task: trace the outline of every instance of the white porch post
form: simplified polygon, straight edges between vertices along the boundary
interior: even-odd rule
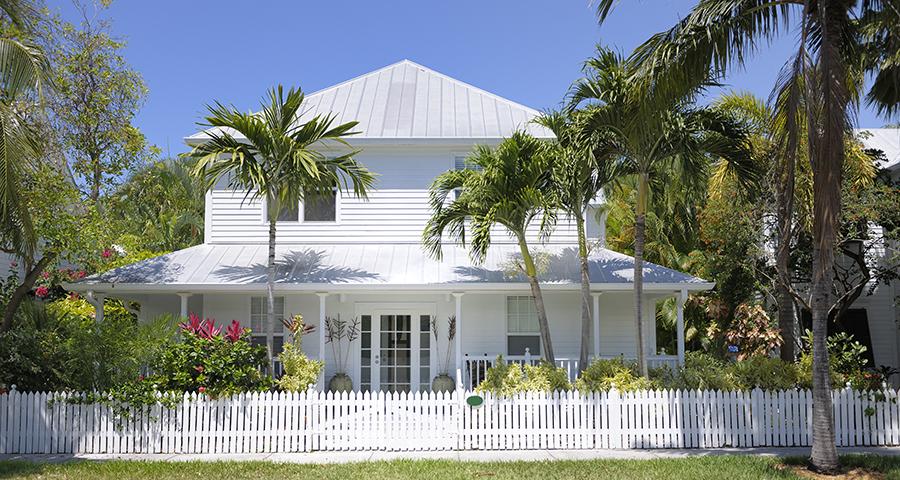
[[[180,298],[180,318],[187,318],[189,314],[188,309],[188,300],[192,293],[182,292],[178,292],[177,294]]]
[[[86,297],[89,303],[93,305],[95,309],[95,319],[96,323],[101,323],[104,319],[104,306],[105,294],[101,292],[95,292],[90,290],[86,292]]]
[[[676,300],[677,310],[677,353],[679,365],[683,365],[685,358],[685,343],[684,320],[684,304],[688,297],[687,289],[682,289],[679,296]]]
[[[595,360],[600,358],[600,317],[599,300],[601,293],[592,293],[593,301],[593,351]]]
[[[455,348],[456,380],[458,386],[463,385],[462,373],[463,369],[462,351],[461,347],[462,337],[462,325],[461,304],[462,292],[453,292],[452,294],[455,300],[455,311],[456,325]]]
[[[324,292],[317,292],[316,294],[319,298],[319,322],[318,326],[319,334],[319,359],[324,362],[325,360],[325,336],[326,328],[325,324],[326,310],[326,299],[330,293]],[[325,389],[325,368],[323,368],[319,377],[319,387],[323,392]]]

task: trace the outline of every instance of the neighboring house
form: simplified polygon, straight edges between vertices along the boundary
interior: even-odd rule
[[[900,335],[897,328],[900,323],[900,308],[897,303],[900,298],[900,282],[894,281],[890,285],[882,284],[877,286],[871,295],[864,294],[852,305],[847,315],[851,317],[845,324],[854,323],[852,330],[860,332],[857,337],[863,340],[868,333],[875,364],[892,366],[900,369]],[[882,151],[887,161],[879,167],[885,169],[895,182],[900,182],[900,128],[867,128],[858,130],[865,148]],[[895,258],[898,254],[898,244],[889,244],[884,246],[884,255],[888,258]]]
[[[500,230],[492,237],[493,245],[484,264],[473,264],[464,248],[446,244],[442,262],[427,257],[421,245],[421,234],[429,216],[428,189],[434,177],[449,169],[465,168],[464,159],[476,144],[495,145],[521,128],[539,137],[552,138],[552,133],[530,122],[539,112],[406,60],[308,95],[304,117],[333,111],[339,123],[358,119],[360,135],[352,137],[352,144],[362,150],[357,159],[380,176],[368,202],[337,191],[332,201],[317,202],[314,207],[301,205],[278,225],[276,307],[278,317],[301,313],[318,331],[303,341],[303,349],[312,356],[326,359],[326,380],[334,373],[334,363],[321,326],[325,317],[359,318],[362,337],[353,343],[349,373],[361,390],[426,391],[439,368],[435,349],[451,353],[451,375],[468,386],[477,381],[486,363],[499,354],[512,359],[538,358],[542,347],[528,282],[511,272],[519,247]],[[245,201],[245,193],[217,186],[206,196],[206,236],[204,244],[106,272],[71,286],[72,290],[139,301],[143,318],[192,312],[224,324],[236,319],[252,328],[255,342],[265,343],[267,224],[262,201]],[[593,300],[591,348],[595,356],[634,358],[636,350],[632,286],[633,258],[599,247],[593,250],[590,264]],[[546,267],[541,274],[555,353],[559,362],[574,370],[580,347],[580,288],[575,225],[564,218],[546,244],[535,248],[546,253]],[[671,296],[684,300],[689,292],[710,289],[713,284],[648,262],[644,274],[646,341],[651,365],[674,364],[684,357],[683,336],[679,335],[678,352],[663,354],[656,348],[654,305]],[[457,317],[457,340],[448,346],[444,337],[436,344],[429,323],[435,318],[444,334],[449,317]],[[592,220],[588,233],[599,245],[603,226]],[[275,324],[275,342],[278,348],[287,340],[279,322]],[[185,139],[192,146],[206,137],[202,132]]]

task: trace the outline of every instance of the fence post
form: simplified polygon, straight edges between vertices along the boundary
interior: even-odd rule
[[[609,414],[610,447],[614,448],[623,448],[623,437],[621,419],[621,393],[614,388],[609,391],[607,406]]]

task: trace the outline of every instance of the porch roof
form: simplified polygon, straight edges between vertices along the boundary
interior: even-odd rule
[[[492,246],[485,261],[479,265],[473,263],[465,249],[457,246],[445,246],[441,262],[430,258],[419,244],[343,244],[321,245],[280,245],[276,251],[276,288],[280,290],[317,291],[358,290],[401,287],[408,290],[432,290],[455,291],[528,288],[527,278],[515,272],[515,263],[522,257],[516,244],[496,244]],[[66,286],[74,291],[115,291],[132,293],[261,290],[266,284],[268,247],[264,244],[203,244],[114,269]],[[541,268],[540,279],[547,289],[578,289],[580,284],[579,260],[576,246],[551,244],[533,248]],[[590,257],[589,265],[592,287],[596,290],[626,290],[632,288],[633,258],[604,248],[595,248]],[[712,288],[713,284],[687,274],[650,263],[644,263],[644,284],[647,291],[702,290]]]

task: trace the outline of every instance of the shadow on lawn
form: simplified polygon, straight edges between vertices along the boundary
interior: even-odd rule
[[[848,472],[859,470],[880,474],[884,476],[883,478],[900,478],[900,456],[892,454],[885,455],[871,454],[852,454],[848,455],[841,455],[840,460],[843,472]],[[806,457],[786,457],[781,461],[784,465],[797,466],[809,466],[809,459]],[[875,478],[882,478],[880,475]],[[833,478],[842,478],[840,476]]]

